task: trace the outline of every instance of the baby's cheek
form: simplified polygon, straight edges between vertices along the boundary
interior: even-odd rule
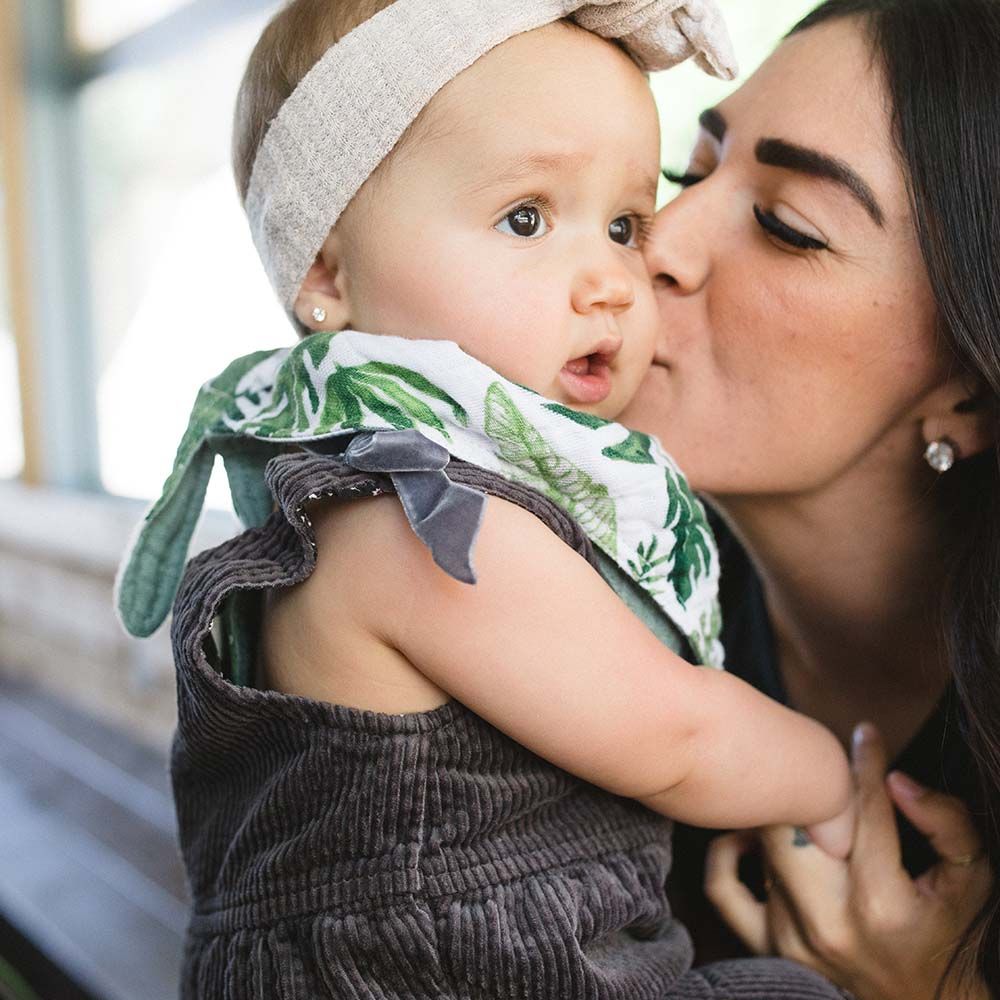
[[[477,285],[472,283],[464,287],[460,302],[452,303],[446,317],[447,325],[453,332],[453,337],[466,351],[512,380],[533,387],[542,377],[551,377],[568,359],[560,342],[566,323],[565,317],[556,315],[545,303],[521,290],[524,286],[501,277]]]

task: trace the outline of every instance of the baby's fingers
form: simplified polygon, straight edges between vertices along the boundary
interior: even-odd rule
[[[854,838],[856,819],[856,807],[853,799],[841,813],[829,820],[808,827],[806,831],[813,843],[834,859],[844,861],[850,854]]]
[[[770,954],[770,949],[766,905],[758,901],[738,876],[740,858],[755,845],[756,837],[752,832],[736,832],[719,836],[710,843],[706,861],[705,892],[720,914],[751,952],[758,955]]]

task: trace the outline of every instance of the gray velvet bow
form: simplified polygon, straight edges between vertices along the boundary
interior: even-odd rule
[[[471,556],[484,514],[486,497],[472,488],[452,482],[444,471],[450,460],[449,452],[414,429],[359,433],[339,458],[345,464],[359,471],[389,475],[411,526],[417,536],[430,550],[436,564],[457,580],[470,584],[477,583]]]

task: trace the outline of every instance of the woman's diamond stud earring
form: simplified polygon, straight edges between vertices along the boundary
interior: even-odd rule
[[[325,309],[321,307],[315,307],[312,313],[312,318],[318,323],[324,323],[327,317],[327,313]]]
[[[930,443],[925,452],[924,457],[930,467],[940,474],[948,471],[954,466],[957,456],[957,449],[953,442],[945,437]]]

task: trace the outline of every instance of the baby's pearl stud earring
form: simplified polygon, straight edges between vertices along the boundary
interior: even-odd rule
[[[312,312],[312,317],[315,322],[322,324],[327,319],[327,313],[325,309],[321,307],[316,307]]]

